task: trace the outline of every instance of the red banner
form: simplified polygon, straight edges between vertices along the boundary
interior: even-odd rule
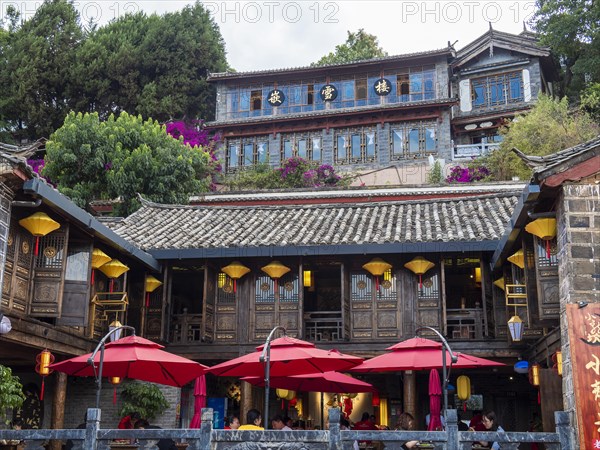
[[[567,311],[573,379],[575,392],[577,419],[581,449],[600,449],[600,304],[591,303],[581,309],[577,304],[566,304]]]

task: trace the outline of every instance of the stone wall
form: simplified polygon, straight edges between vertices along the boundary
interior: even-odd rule
[[[577,406],[574,392],[573,377],[570,354],[570,347],[566,309],[566,304],[582,302],[595,303],[600,301],[600,185],[565,185],[563,189],[557,206],[557,217],[559,261],[559,274],[561,317],[561,333],[563,364],[563,389],[564,399],[563,403],[565,411],[572,413],[572,420],[576,422],[576,414]]]

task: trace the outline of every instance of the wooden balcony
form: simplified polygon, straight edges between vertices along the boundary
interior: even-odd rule
[[[304,312],[304,338],[310,342],[327,341],[343,341],[343,332],[342,311],[320,311],[318,312]]]
[[[170,342],[174,344],[196,344],[202,341],[202,314],[174,314],[172,317]]]
[[[448,337],[453,340],[460,340],[483,339],[484,335],[484,320],[482,308],[465,308],[463,309],[447,309],[447,323]]]

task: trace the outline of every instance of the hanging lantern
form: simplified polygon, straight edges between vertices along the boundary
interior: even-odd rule
[[[145,285],[146,299],[146,303],[145,305],[147,309],[149,307],[150,299],[150,293],[154,291],[160,286],[163,284],[163,283],[151,275],[146,277]]]
[[[117,401],[117,387],[121,382],[121,378],[119,377],[109,377],[109,381],[113,386],[113,405],[116,405]]]
[[[53,363],[55,358],[48,349],[44,349],[43,351],[36,356],[36,363],[35,370],[38,374],[42,376],[42,382],[40,394],[40,400],[44,400],[45,381],[45,377],[49,375],[54,371],[50,368],[48,366]]]
[[[109,333],[111,333],[110,338],[111,343],[120,339],[123,331],[123,330],[119,328],[123,326],[121,322],[117,319],[114,320],[114,321],[110,323],[108,329],[109,329]]]
[[[12,325],[10,319],[6,316],[0,313],[0,334],[5,334],[11,331],[12,327]]]
[[[221,267],[222,273],[223,272],[233,279],[234,294],[237,290],[236,285],[236,280],[239,279],[245,275],[250,272],[251,269],[245,266],[237,261],[235,261],[230,264],[222,268]]]
[[[312,287],[312,271],[310,270],[304,270],[303,273],[303,286],[308,288]]]
[[[41,212],[37,212],[26,218],[19,220],[19,224],[29,231],[36,238],[36,242],[34,254],[36,256],[38,255],[39,245],[39,238],[44,236],[60,228],[60,224],[49,217],[46,213]]]
[[[361,267],[370,273],[375,276],[376,284],[376,290],[379,291],[379,277],[384,275],[384,273],[392,268],[392,265],[384,261],[380,258],[373,258],[372,260],[365,264]]]
[[[554,363],[554,369],[555,367],[559,376],[562,376],[562,353],[559,349],[558,351],[556,351],[552,357],[552,359]]]
[[[515,315],[510,318],[508,322],[508,326],[511,337],[514,342],[519,342],[522,338],[524,329],[523,322],[518,315]]]
[[[530,383],[534,386],[538,387],[540,384],[540,365],[536,363],[532,364],[534,365],[531,365],[529,373],[529,377]]]
[[[296,395],[295,391],[289,390],[287,395],[286,395],[285,399],[288,400],[288,401],[294,399]]]
[[[407,268],[419,276],[419,288],[422,289],[422,275],[426,273],[427,271],[435,266],[434,262],[429,261],[419,255],[409,262],[403,265]]]
[[[91,263],[92,267],[91,284],[94,285],[94,277],[95,269],[99,268],[103,265],[109,262],[112,258],[110,257],[101,250],[94,247],[92,254]]]
[[[556,218],[538,218],[532,222],[528,223],[524,229],[531,234],[532,234],[545,241],[546,241],[546,248],[547,258],[550,259],[550,241],[556,237],[557,229],[556,222]]]
[[[110,291],[112,294],[114,283],[114,279],[118,278],[124,273],[130,270],[129,267],[117,260],[118,259],[114,259],[106,263],[99,268],[105,275],[111,279],[110,286]]]
[[[477,284],[481,283],[481,269],[480,267],[476,267],[474,271],[475,279],[475,283],[477,283]]]
[[[525,267],[524,254],[522,248],[515,253],[507,258],[508,261],[514,264],[522,269]]]
[[[290,391],[286,389],[276,389],[276,394],[278,398],[282,399],[286,399]]]
[[[503,277],[496,280],[492,283],[502,290],[505,291],[505,281]]]
[[[457,378],[457,395],[460,400],[465,401],[469,399],[471,395],[471,388],[470,379],[468,376],[462,375]]]
[[[278,261],[274,261],[261,268],[262,272],[263,271],[273,279],[275,280],[275,290],[278,291],[278,279],[290,271],[291,269],[284,265]]]
[[[372,406],[375,407],[379,407],[380,405],[380,397],[377,391],[372,394]]]

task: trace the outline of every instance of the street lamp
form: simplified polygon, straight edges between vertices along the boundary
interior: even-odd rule
[[[443,348],[442,353],[443,387],[444,411],[444,415],[446,416],[446,412],[448,408],[448,398],[447,400],[448,388],[447,372],[446,361],[447,357],[446,352]],[[445,339],[440,332],[433,328],[428,326],[420,326],[415,332],[416,335],[418,332],[426,329],[432,331],[439,337],[442,342],[443,346],[450,354],[451,359],[451,363],[456,363],[459,357],[453,353],[449,345]]]
[[[97,388],[96,397],[96,408],[100,409],[100,396],[102,384],[102,376],[104,356],[105,343],[107,339],[116,340],[121,337],[122,330],[126,329],[131,330],[133,335],[135,336],[135,328],[130,326],[120,324],[119,320],[116,320],[110,324],[108,333],[101,339],[94,351],[88,359],[88,364],[92,366],[95,374]],[[100,356],[97,376],[96,373],[96,368],[94,364],[94,359],[99,350],[100,352]]]
[[[286,332],[285,328],[281,326],[276,326],[272,330],[268,336],[263,349],[261,356],[259,357],[259,361],[265,363],[265,404],[264,413],[263,417],[265,421],[265,425],[268,419],[269,415],[269,401],[270,379],[270,351],[271,341],[273,338],[276,331],[281,330],[285,336]]]

